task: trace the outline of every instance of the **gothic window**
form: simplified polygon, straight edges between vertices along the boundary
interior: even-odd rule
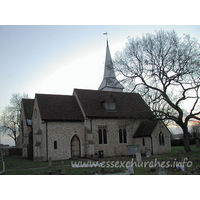
[[[164,136],[162,132],[160,132],[159,137],[159,145],[164,145]]]
[[[107,133],[106,126],[99,126],[98,131],[99,140],[99,144],[107,144]]]
[[[123,139],[124,143],[127,143],[127,135],[125,127],[123,130]]]
[[[102,129],[100,127],[98,131],[99,137],[99,144],[102,144]]]
[[[57,149],[57,141],[54,141],[54,149]]]
[[[124,127],[120,127],[119,130],[119,143],[127,143],[127,137],[126,128]]]

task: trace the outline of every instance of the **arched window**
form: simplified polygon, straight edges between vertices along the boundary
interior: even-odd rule
[[[105,127],[104,126],[103,133],[103,140],[104,144],[107,144],[107,132]]]
[[[107,144],[107,131],[106,126],[99,126],[98,129],[99,143],[100,144]]]
[[[54,141],[54,149],[57,149],[57,141]]]
[[[125,128],[120,127],[119,130],[119,143],[127,143],[127,137],[126,128],[124,127]]]
[[[100,127],[98,133],[99,131],[99,144],[102,144],[102,129]]]
[[[127,143],[127,135],[125,127],[123,130],[123,135],[124,143]]]
[[[159,143],[160,145],[164,145],[164,136],[162,132],[160,132],[159,137]]]

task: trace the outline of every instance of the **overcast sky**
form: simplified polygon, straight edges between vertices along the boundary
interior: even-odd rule
[[[106,49],[106,37],[102,34],[107,31],[109,44],[112,58],[114,58],[116,51],[123,50],[128,36],[133,37],[139,37],[144,33],[162,29],[167,30],[175,30],[181,37],[184,34],[189,34],[193,37],[200,39],[200,26],[160,26],[114,25],[81,25],[49,26],[8,26],[0,25],[0,92],[1,96],[0,101],[0,112],[8,104],[12,93],[28,93],[31,98],[34,98],[35,93],[62,94],[72,95],[74,88],[89,89],[98,89],[103,77],[104,64]]]

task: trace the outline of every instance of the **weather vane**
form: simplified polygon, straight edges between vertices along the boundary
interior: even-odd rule
[[[106,31],[106,32],[102,34],[105,35],[106,35],[106,39],[108,40],[108,34],[111,34]]]

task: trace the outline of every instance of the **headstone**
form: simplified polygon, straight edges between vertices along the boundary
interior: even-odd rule
[[[185,171],[185,170],[184,166],[180,165],[177,165],[176,167],[176,171],[182,172],[180,171]]]
[[[148,149],[146,151],[146,156],[147,158],[151,157],[151,151],[152,150]]]
[[[158,167],[157,170],[157,175],[167,175],[168,174],[167,169],[162,167]]]
[[[137,162],[141,162],[142,161],[141,154],[142,153],[136,152],[136,160]]]
[[[66,174],[65,166],[65,162],[63,161],[61,161],[61,174],[64,175]]]
[[[186,151],[184,150],[179,150],[178,155],[178,156],[181,161],[181,162],[185,159],[186,155]]]
[[[127,155],[136,155],[136,152],[140,152],[140,145],[138,144],[134,145],[128,145],[127,148]]]
[[[130,166],[126,168],[125,173],[131,175],[129,174],[134,174],[134,171],[133,166]]]
[[[197,165],[196,167],[197,171],[200,171],[200,165]]]
[[[200,148],[200,143],[199,139],[197,139],[195,140],[196,146],[196,148]]]

